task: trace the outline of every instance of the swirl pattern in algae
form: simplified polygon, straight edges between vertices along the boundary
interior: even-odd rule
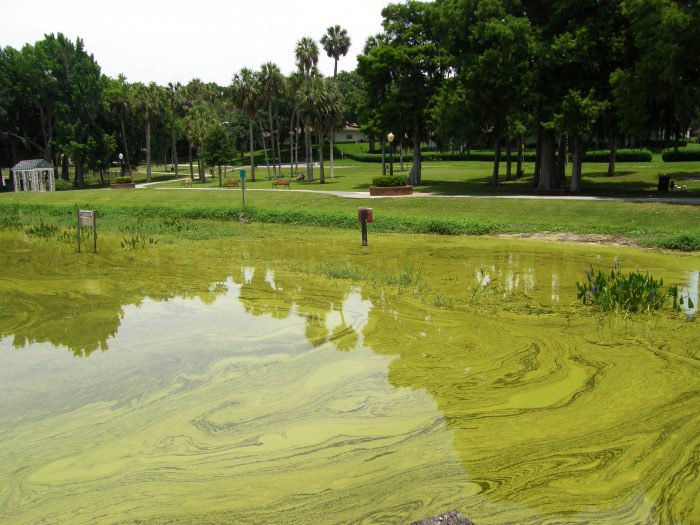
[[[174,244],[126,254],[106,240],[101,255],[75,255],[62,247],[3,236],[4,269],[0,292],[0,521],[6,523],[405,523],[455,507],[477,523],[699,523],[700,387],[696,322],[670,313],[653,317],[597,319],[574,304],[576,280],[589,262],[608,268],[618,256],[625,267],[647,270],[697,296],[699,258],[620,249],[481,240],[393,237],[378,239],[361,256],[348,238],[307,240],[274,237],[198,244],[195,255]]]

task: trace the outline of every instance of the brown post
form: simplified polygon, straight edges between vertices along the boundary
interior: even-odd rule
[[[373,210],[370,208],[358,208],[358,221],[361,225],[362,239],[362,246],[368,246],[367,237],[367,224],[373,222]]]

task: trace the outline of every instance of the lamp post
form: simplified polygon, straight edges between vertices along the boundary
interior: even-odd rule
[[[395,138],[395,135],[391,132],[387,133],[387,137],[390,147],[390,176],[393,176],[393,142]]]
[[[119,153],[118,158],[119,158],[120,166],[120,172],[122,177],[124,176],[125,172],[124,162],[123,161],[124,157],[123,153]]]

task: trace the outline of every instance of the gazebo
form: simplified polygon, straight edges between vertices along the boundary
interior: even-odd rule
[[[54,174],[53,166],[48,162],[43,159],[33,159],[31,160],[23,160],[18,163],[11,169],[15,192],[22,191],[55,191]]]

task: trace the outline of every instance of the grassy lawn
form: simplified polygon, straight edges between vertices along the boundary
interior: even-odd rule
[[[654,197],[660,196],[656,190],[659,174],[670,174],[677,185],[686,188],[668,192],[664,197],[700,197],[700,162],[686,162],[666,163],[661,160],[660,154],[655,154],[652,163],[618,163],[616,176],[607,177],[607,163],[583,163],[582,195],[601,195],[619,196]],[[501,183],[497,188],[490,185],[492,163],[479,161],[459,162],[439,162],[423,162],[422,167],[422,185],[414,189],[418,192],[431,193],[443,195],[530,195],[537,194],[532,182],[533,163],[524,163],[525,177],[508,181],[505,177],[505,162],[501,166]],[[333,179],[327,161],[325,169],[325,184],[318,183],[319,168],[314,169],[314,182],[293,182],[292,187],[296,189],[351,191],[368,191],[372,178],[381,175],[381,164],[354,161],[346,158],[336,160]],[[248,188],[271,188],[266,167],[257,166],[256,171],[256,182],[251,182],[249,169],[246,183]],[[219,187],[218,173],[212,178],[208,175],[204,185],[195,178],[194,187]],[[411,164],[406,161],[403,171],[395,156],[395,173],[408,174]],[[227,177],[238,178],[238,168],[228,169]],[[141,167],[137,175],[137,181],[146,179]],[[358,144],[341,144],[341,148],[350,146],[354,149],[363,146]],[[290,168],[283,168],[283,174],[288,177],[291,172]],[[189,176],[189,169],[183,169],[180,176]],[[567,189],[570,182],[570,165],[567,174]],[[164,171],[164,167],[156,166],[154,172]],[[179,187],[181,182],[173,182],[170,186]],[[154,175],[153,180],[158,176],[167,178],[172,176]],[[301,172],[306,166],[300,165]]]
[[[319,193],[279,190],[246,193],[246,215],[257,221],[348,228],[356,227],[356,207],[365,206],[374,208],[375,223],[371,227],[377,231],[424,232],[462,234],[563,232],[620,236],[648,244],[665,246],[653,240],[685,236],[700,242],[700,206],[652,203],[510,199],[455,199],[433,198],[385,199],[347,199]],[[168,190],[154,188],[139,190],[93,190],[46,193],[0,194],[0,211],[9,217],[10,211],[19,209],[24,216],[39,212],[38,205],[72,221],[71,209],[78,208],[96,208],[103,218],[113,214],[136,218],[143,217],[194,219],[210,218],[224,220],[237,219],[241,209],[240,191],[231,189],[222,191]]]
[[[185,189],[164,166],[153,166],[153,180],[171,181],[145,189],[133,190],[93,189],[50,193],[0,194],[0,215],[20,214],[23,220],[73,220],[71,210],[78,208],[96,208],[109,228],[109,216],[119,217],[113,228],[122,228],[128,221],[146,217],[164,220],[237,220],[242,211],[253,222],[260,222],[346,228],[356,228],[356,207],[374,207],[375,223],[371,226],[375,231],[454,234],[508,234],[550,232],[562,232],[576,234],[601,234],[628,239],[644,245],[680,249],[700,250],[700,206],[643,202],[577,201],[518,199],[450,199],[429,197],[401,199],[349,199],[313,192],[296,192],[283,189],[272,191],[266,168],[257,168],[257,182],[246,181],[247,189],[271,190],[246,192],[246,210],[241,210],[241,189],[228,188],[218,191],[198,191]],[[700,163],[663,163],[658,154],[651,163],[618,163],[618,176],[606,177],[606,164],[584,164],[583,195],[700,197]],[[532,195],[532,164],[525,164],[526,177],[494,187],[489,184],[491,162],[433,162],[423,164],[423,184],[415,190],[443,195]],[[338,162],[334,178],[330,178],[330,168],[326,169],[326,184],[318,184],[318,168],[313,183],[293,182],[292,189],[367,191],[372,177],[380,174],[381,164],[356,162],[346,159]],[[666,173],[688,189],[659,194],[655,189],[659,173]],[[218,175],[202,184],[195,179],[194,188],[218,187]],[[145,171],[140,167],[136,175],[137,182],[145,180]],[[182,165],[181,177],[189,175],[188,165]],[[238,167],[227,172],[232,177],[238,177]]]

